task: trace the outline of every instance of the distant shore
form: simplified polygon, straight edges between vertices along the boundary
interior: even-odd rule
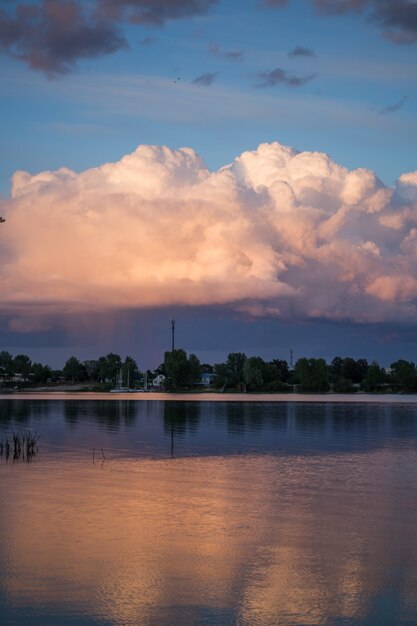
[[[333,392],[315,394],[309,393],[230,393],[212,392],[190,393],[169,393],[163,392],[131,393],[90,392],[59,390],[54,389],[54,391],[16,391],[5,393],[0,393],[0,400],[99,400],[122,401],[168,401],[203,402],[207,401],[218,402],[258,402],[271,403],[275,402],[286,403],[302,402],[317,403],[374,403],[417,404],[417,394],[400,394],[368,393],[360,392],[352,394],[332,393]]]

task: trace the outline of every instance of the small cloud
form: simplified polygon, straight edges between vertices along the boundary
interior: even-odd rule
[[[401,109],[404,104],[409,97],[410,96],[404,95],[400,100],[395,103],[391,105],[389,105],[379,110],[379,114],[382,115],[393,113],[394,113]]]
[[[305,76],[297,76],[289,73],[281,68],[277,68],[268,72],[260,72],[258,75],[260,82],[254,86],[259,87],[266,87],[275,86],[279,84],[283,84],[294,87],[303,86],[315,78],[317,74],[312,74]]]
[[[139,41],[140,46],[145,47],[147,47],[155,44],[157,40],[156,38],[150,37],[146,37]]]
[[[225,53],[226,58],[232,61],[244,62],[243,61],[243,55],[244,55],[243,51],[239,50],[240,51],[230,51]]]
[[[396,44],[401,45],[408,45],[415,44],[417,40],[417,33],[407,33],[405,32],[388,30],[383,33],[384,38]]]
[[[263,0],[263,5],[267,7],[282,7],[287,6],[288,2],[288,0]]]
[[[297,45],[296,45],[293,50],[288,53],[289,58],[290,57],[315,57],[317,56],[314,50],[311,49],[303,46]]]
[[[200,75],[193,80],[192,83],[195,84],[202,86],[211,86],[218,74],[218,72],[213,72],[215,73],[205,73]]]
[[[363,13],[374,22],[378,24],[383,28],[382,33],[384,37],[397,44],[411,44],[417,42],[417,5],[415,0],[312,0],[312,2],[320,14],[325,15],[342,15],[350,12]]]
[[[125,21],[134,24],[143,24],[156,26],[160,26],[171,20],[175,20],[193,17],[207,13],[213,6],[217,4],[218,0],[97,0],[100,17],[109,20]]]
[[[225,51],[221,49],[219,45],[213,43],[209,45],[209,49],[210,53],[214,55],[222,58],[226,60],[237,62],[243,62],[244,58],[244,52],[241,50],[237,50]]]

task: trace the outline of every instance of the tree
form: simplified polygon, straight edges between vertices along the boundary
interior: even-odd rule
[[[121,358],[118,354],[110,353],[105,356],[103,356],[98,359],[97,364],[96,375],[98,380],[103,381],[111,381],[116,382],[118,373],[122,366],[122,362]]]
[[[258,357],[250,357],[245,360],[243,367],[243,378],[246,386],[249,390],[253,391],[257,391],[261,389],[263,385],[264,381],[264,377],[263,377],[265,366],[266,365],[262,358]]]
[[[333,385],[333,391],[340,393],[352,393],[357,392],[358,389],[354,385],[351,379],[339,378]]]
[[[275,359],[271,361],[271,363],[274,367],[276,369],[277,379],[283,382],[287,382],[289,379],[290,374],[288,365],[287,361],[279,359]]]
[[[31,369],[31,373],[33,382],[38,383],[46,383],[49,377],[51,379],[51,368],[40,363],[33,363]]]
[[[85,366],[74,356],[68,359],[65,364],[63,369],[63,373],[66,378],[75,382],[80,382],[86,380],[88,377],[88,373]]]
[[[189,375],[189,362],[186,353],[183,349],[173,349],[175,350],[165,352],[164,364],[166,375],[165,385],[167,389],[172,390],[185,386],[187,384]]]
[[[96,380],[100,377],[98,376],[99,370],[99,365],[98,360],[90,359],[92,360],[87,360],[83,361],[83,364],[87,372],[89,380]]]
[[[214,372],[215,376],[213,383],[215,387],[220,388],[224,388],[227,386],[229,373],[226,363],[222,363],[218,364],[215,364],[214,368]]]
[[[139,370],[136,361],[131,356],[126,356],[123,366],[123,369],[126,375],[126,380],[129,380],[129,385],[133,384],[135,380],[139,379]]]
[[[332,383],[336,383],[341,377],[342,376],[343,358],[337,356],[335,357],[334,357],[329,367],[330,378]]]
[[[243,370],[245,362],[247,357],[244,353],[230,353],[227,358],[226,364],[228,375],[228,386],[241,389],[245,383]]]
[[[364,390],[369,392],[378,391],[381,387],[381,386],[385,381],[386,377],[385,372],[379,365],[376,361],[373,361],[368,368],[367,373],[363,381],[363,386]]]
[[[14,372],[13,363],[13,357],[9,352],[5,351],[0,351],[0,375],[3,379],[12,377]]]
[[[112,379],[112,380],[116,381],[118,373],[122,366],[122,362],[121,358],[118,354],[112,353],[108,353],[105,358],[106,360],[106,378]]]
[[[356,382],[362,383],[362,382],[366,375],[369,367],[367,359],[361,358],[356,361],[359,380]]]
[[[415,364],[413,362],[409,362],[405,360],[399,360],[391,364],[391,376],[394,384],[401,388],[402,391],[409,392],[417,391],[417,372]]]
[[[300,358],[295,365],[295,374],[300,386],[300,390],[304,392],[325,392],[329,390],[328,370],[327,365],[324,359],[314,359]]]
[[[28,356],[21,354],[14,356],[13,365],[14,373],[21,374],[23,378],[27,378],[31,370],[32,364],[31,360]]]
[[[202,370],[201,366],[200,361],[196,355],[190,353],[188,360],[188,381],[192,388],[196,384],[200,382]]]

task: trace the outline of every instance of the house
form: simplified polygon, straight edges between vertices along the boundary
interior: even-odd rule
[[[211,372],[205,372],[201,374],[200,380],[198,384],[204,386],[209,386],[213,383],[215,376],[215,374]]]
[[[164,386],[165,378],[166,378],[163,374],[159,374],[152,380],[151,385],[155,390],[157,390],[162,389]]]

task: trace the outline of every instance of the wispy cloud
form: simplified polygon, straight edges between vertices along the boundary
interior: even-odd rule
[[[305,85],[316,77],[316,74],[312,74],[305,76],[299,76],[292,74],[281,68],[275,68],[274,70],[258,73],[259,82],[254,86],[259,87],[269,87],[281,84],[287,85],[293,87],[299,87]]]
[[[204,73],[198,76],[191,82],[195,84],[202,86],[211,86],[215,80],[218,74],[218,72],[213,72],[215,73]]]
[[[413,0],[310,0],[320,15],[342,15],[351,12],[362,13],[372,21],[380,25],[383,31],[384,36],[393,42],[399,44],[408,44],[417,43],[417,3]],[[289,3],[284,0],[264,0],[263,5],[272,8],[282,8]]]
[[[244,50],[224,50],[217,44],[213,43],[209,45],[209,49],[210,53],[225,60],[239,62],[243,62],[244,58]]]
[[[311,49],[300,45],[296,45],[288,54],[289,57],[315,57],[317,56],[314,50]]]
[[[401,109],[409,97],[409,96],[405,95],[398,101],[379,110],[379,114],[382,115],[393,113],[394,113]]]
[[[263,5],[269,7],[282,7],[287,6],[288,2],[288,0],[263,0]]]
[[[148,47],[155,44],[157,40],[156,38],[152,37],[146,37],[142,39],[141,39],[139,43],[142,47]]]
[[[186,18],[206,13],[211,7],[217,4],[218,0],[96,0],[101,17],[126,21],[133,23],[156,25],[161,25],[170,20]]]

